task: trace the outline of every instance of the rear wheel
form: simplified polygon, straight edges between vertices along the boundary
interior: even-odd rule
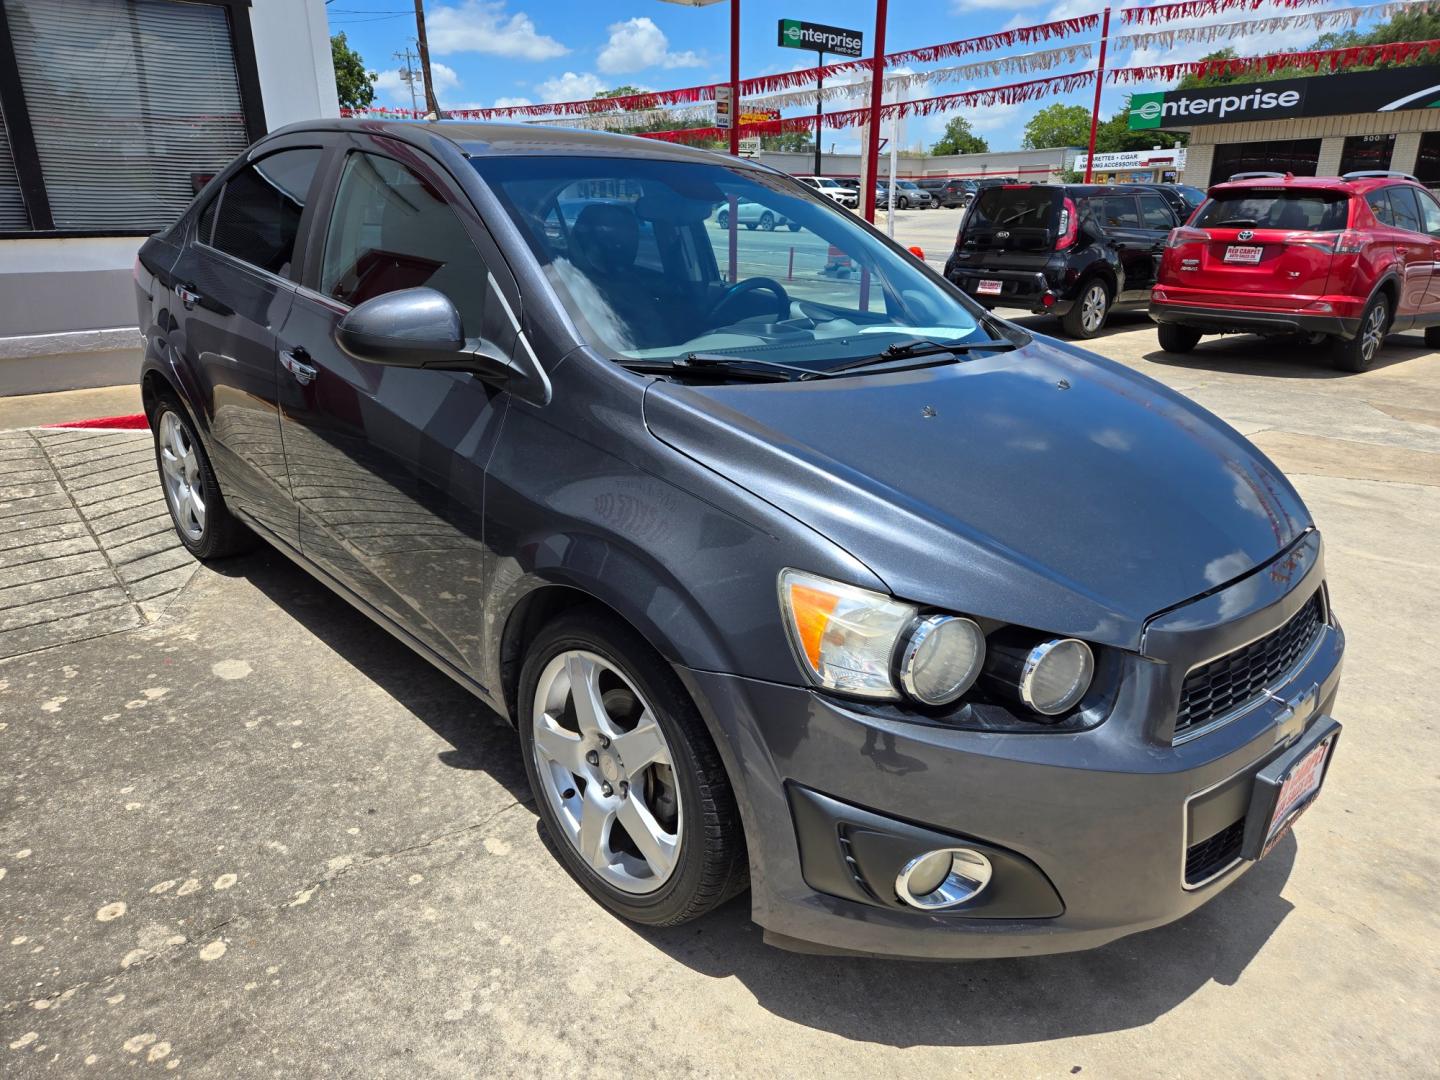
[[[770,231],[774,229],[775,225],[775,220],[774,215],[770,212],[766,211],[761,216],[758,223],[761,230],[766,231]]]
[[[1372,298],[1362,314],[1358,331],[1352,339],[1335,338],[1332,343],[1332,355],[1334,366],[1341,370],[1353,372],[1362,372],[1371,368],[1383,345],[1391,320],[1390,302],[1386,293],[1381,292]]]
[[[729,217],[728,210],[721,210],[717,216],[716,220],[717,226],[722,229],[728,228],[729,224]]]
[[[790,232],[798,232],[802,226],[799,223],[793,222],[789,222],[787,226]]]
[[[579,608],[543,629],[527,653],[520,677],[518,721],[527,772],[542,821],[566,870],[600,903],[622,917],[647,925],[672,926],[703,916],[745,887],[747,866],[741,826],[728,779],[700,715],[673,671],[636,632],[601,612]]]
[[[1160,347],[1166,352],[1175,353],[1188,353],[1197,345],[1202,335],[1198,329],[1174,324],[1162,323],[1158,325],[1158,339]]]
[[[1062,318],[1062,327],[1067,335],[1076,338],[1092,338],[1104,327],[1110,308],[1110,292],[1104,281],[1099,279],[1092,279],[1082,285],[1079,296],[1070,310]]]
[[[230,513],[206,453],[188,416],[178,400],[167,396],[159,400],[152,418],[157,466],[173,524],[182,543],[196,558],[206,561],[241,553],[254,545],[255,536]]]

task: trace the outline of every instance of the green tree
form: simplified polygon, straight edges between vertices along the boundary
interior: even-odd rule
[[[367,109],[374,102],[376,73],[367,71],[360,55],[347,44],[346,35],[343,31],[331,37],[332,55],[339,106],[343,109]]]
[[[1088,145],[1090,122],[1090,110],[1080,105],[1067,105],[1056,103],[1039,110],[1025,126],[1022,148],[1033,149]]]
[[[968,154],[985,153],[989,151],[988,142],[972,131],[969,123],[964,117],[956,116],[949,120],[941,136],[932,146],[930,152],[935,155]]]
[[[1188,133],[1167,131],[1162,135],[1155,130],[1133,131],[1129,129],[1129,101],[1127,97],[1126,105],[1097,126],[1096,153],[1150,150],[1158,143],[1168,148],[1177,144],[1188,145]]]
[[[1246,84],[1305,76],[1316,73],[1306,68],[1285,67],[1271,72],[1262,71],[1243,71],[1238,73],[1212,72],[1202,77],[1192,74],[1184,75],[1176,86],[1180,90],[1238,84]],[[1234,59],[1239,55],[1233,47],[1226,47],[1201,57],[1201,61]]]
[[[595,98],[610,98],[630,96],[642,93],[641,89],[633,85],[626,84],[612,89],[597,92]]]

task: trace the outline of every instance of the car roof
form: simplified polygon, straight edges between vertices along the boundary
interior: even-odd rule
[[[735,167],[745,167],[768,172],[774,171],[765,165],[687,146],[616,133],[546,125],[461,121],[386,120],[349,118],[302,121],[274,131],[267,138],[296,133],[318,131],[355,132],[386,136],[417,145],[437,136],[451,141],[469,157],[532,156],[637,156],[663,160],[719,162]]]
[[[1400,184],[1414,184],[1412,180],[1399,176],[1369,177],[1348,180],[1342,177],[1285,176],[1281,177],[1256,177],[1217,183],[1209,188],[1209,192],[1243,190],[1253,188],[1273,189],[1278,188],[1301,190],[1334,191],[1362,195],[1378,188]]]

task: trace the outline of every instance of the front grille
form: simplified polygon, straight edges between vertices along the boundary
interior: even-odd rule
[[[1245,823],[1243,818],[1216,834],[1187,848],[1185,864],[1185,884],[1193,887],[1203,882],[1238,859],[1243,842]]]
[[[1183,682],[1175,727],[1176,736],[1256,700],[1265,688],[1277,685],[1309,648],[1324,626],[1322,594],[1318,591],[1283,625],[1260,639],[1191,671]]]

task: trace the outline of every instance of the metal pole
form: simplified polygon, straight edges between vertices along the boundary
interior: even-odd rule
[[[896,198],[897,163],[899,139],[899,112],[898,107],[892,119],[889,147],[889,184],[887,190],[887,235],[893,239],[894,235],[894,218]],[[898,106],[900,90],[898,86],[895,90],[895,104]]]
[[[739,157],[739,131],[741,111],[740,91],[739,84],[740,0],[730,0],[730,79],[731,101],[731,126],[729,130],[729,154]],[[734,259],[734,248],[732,243],[732,264]],[[732,236],[734,225],[734,216],[732,215]],[[732,282],[734,278],[732,265]]]
[[[414,0],[417,29],[417,47],[421,65],[427,113],[434,115],[437,120],[442,118],[438,102],[433,85],[428,43],[424,18],[423,0]]]
[[[825,61],[825,55],[822,49],[819,53],[819,66],[821,70],[817,76],[817,94],[816,115],[814,135],[815,144],[814,155],[814,167],[813,171],[816,176],[821,175],[821,140],[822,126],[821,122],[823,107],[823,69]]]
[[[1099,48],[1098,60],[1086,165],[1084,177],[1084,182],[1088,184],[1092,181],[1093,163],[1099,119],[1100,104],[1104,78],[1110,16],[1110,8],[1106,7],[1103,12],[1102,35]]]
[[[888,0],[876,0],[876,25],[871,75],[870,112],[867,145],[865,151],[865,161],[864,178],[869,181],[862,184],[862,208],[865,219],[873,225],[875,218],[875,186],[874,181],[878,167],[879,141],[880,137],[879,122],[883,94],[885,35]]]

